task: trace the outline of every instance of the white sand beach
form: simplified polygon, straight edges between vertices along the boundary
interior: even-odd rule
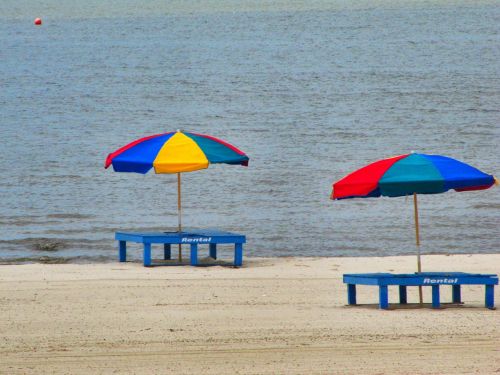
[[[358,287],[358,302],[366,306],[346,307],[346,289],[342,282],[342,273],[387,271],[394,272],[414,272],[415,257],[387,257],[379,258],[247,258],[242,269],[218,266],[193,268],[188,266],[143,268],[140,263],[74,264],[52,265],[0,265],[0,374],[260,374],[492,374],[500,372],[500,310],[484,309],[484,287],[474,286],[463,287],[463,305],[434,310],[413,305],[384,312],[377,308],[377,290],[372,287]],[[500,255],[433,255],[423,257],[423,270],[495,273],[500,272]],[[442,302],[451,300],[450,287],[442,287]],[[417,289],[409,289],[409,302],[417,302]],[[390,302],[397,302],[397,289],[390,290]],[[496,305],[500,304],[500,291],[495,287]],[[426,290],[425,299],[430,303],[430,290]]]

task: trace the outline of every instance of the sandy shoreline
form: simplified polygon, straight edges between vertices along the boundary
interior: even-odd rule
[[[438,310],[409,308],[387,311],[377,310],[377,293],[373,287],[358,288],[358,302],[367,306],[346,307],[346,291],[341,279],[342,273],[387,271],[414,272],[415,257],[386,257],[381,258],[247,258],[244,268],[215,267],[163,267],[145,268],[139,263],[78,264],[43,265],[0,265],[0,374],[33,374],[52,373],[91,374],[102,373],[153,374],[157,373],[258,374],[465,374],[473,373],[491,374],[500,372],[500,311],[484,309],[484,287],[463,287],[464,306]],[[500,273],[500,255],[432,255],[423,257],[424,270]],[[442,288],[442,301],[451,300],[450,288]],[[416,302],[416,290],[409,289],[409,302]],[[390,292],[390,301],[397,302],[397,291]],[[500,301],[500,291],[495,287],[496,306]],[[426,291],[425,300],[430,303],[430,291]]]

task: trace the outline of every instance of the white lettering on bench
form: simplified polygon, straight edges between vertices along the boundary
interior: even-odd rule
[[[211,241],[211,237],[204,237],[192,238],[188,238],[184,237],[183,239],[182,237],[182,243],[208,243]]]
[[[423,283],[426,284],[455,284],[458,282],[458,278],[450,279],[449,278],[437,279],[424,278]]]

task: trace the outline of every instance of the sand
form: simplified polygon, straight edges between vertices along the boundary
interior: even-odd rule
[[[386,257],[382,258],[260,258],[246,259],[244,267],[239,269],[218,266],[194,268],[189,266],[144,268],[138,263],[76,264],[43,265],[39,264],[0,266],[0,374],[340,374],[500,374],[500,310],[484,309],[484,287],[468,286],[463,288],[464,305],[447,305],[442,309],[419,308],[412,303],[406,308],[382,311],[377,308],[377,290],[372,287],[358,287],[358,302],[367,305],[346,307],[346,289],[342,282],[342,273],[387,271],[414,272],[415,257]],[[424,270],[500,273],[500,255],[433,255],[423,257]],[[442,287],[442,302],[451,300],[450,287]],[[417,302],[416,287],[409,290],[409,302]],[[390,302],[397,302],[397,290],[390,290]],[[497,306],[500,302],[499,288],[495,287]],[[426,302],[430,302],[430,290],[425,291]]]

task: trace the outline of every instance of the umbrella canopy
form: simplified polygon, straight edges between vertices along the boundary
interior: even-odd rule
[[[384,196],[393,197],[413,195],[417,252],[417,271],[421,272],[420,242],[418,216],[417,194],[436,194],[445,192],[452,189],[458,191],[482,190],[487,189],[497,182],[494,176],[485,173],[467,164],[445,156],[413,153],[397,156],[377,161],[355,171],[333,184],[331,199],[363,198]],[[419,290],[420,302],[422,304],[422,290],[420,286]]]
[[[433,194],[442,193],[452,189],[457,191],[480,190],[490,188],[495,182],[495,178],[467,164],[445,156],[411,153],[377,161],[350,174],[333,184],[332,199],[340,199],[362,197],[377,197],[384,196],[393,197],[417,194]]]
[[[156,173],[177,173],[194,171],[207,168],[209,164],[214,163],[239,164],[247,167],[249,159],[245,153],[228,143],[214,137],[200,134],[177,131],[155,135],[139,139],[123,147],[108,155],[105,164],[105,169],[112,165],[115,172],[134,172],[144,174],[153,168]]]

